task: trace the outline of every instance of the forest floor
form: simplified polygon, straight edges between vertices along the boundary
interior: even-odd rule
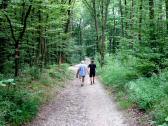
[[[87,75],[86,80],[84,87],[82,87],[81,88],[79,79],[69,80],[66,88],[62,91],[54,98],[51,101],[48,105],[44,105],[41,109],[37,117],[29,124],[26,126],[138,126],[136,123],[135,119],[130,119],[129,114],[125,111],[119,108],[113,97],[109,95],[98,79],[96,79],[96,83],[94,85],[90,85],[89,78]],[[77,65],[70,68],[71,70],[76,71],[78,67],[78,65]]]

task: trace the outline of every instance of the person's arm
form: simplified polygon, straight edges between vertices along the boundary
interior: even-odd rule
[[[87,70],[88,74],[90,74],[90,65],[89,63]]]
[[[79,74],[79,69],[80,69],[79,67],[76,74],[76,78],[78,78]]]

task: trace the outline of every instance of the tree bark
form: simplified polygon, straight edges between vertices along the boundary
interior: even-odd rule
[[[72,0],[68,0],[70,1],[68,3],[69,7],[67,11],[68,18],[66,23],[65,26],[65,31],[63,32],[68,33],[69,29],[70,22],[71,14],[71,8]]]
[[[123,17],[123,13],[122,2],[123,1],[119,0],[119,6],[120,10],[121,22],[121,35],[124,36],[124,28]]]
[[[4,64],[6,59],[5,56],[5,50],[6,52],[5,48],[7,47],[6,43],[7,43],[6,39],[4,37],[0,37],[0,58],[1,56],[0,61],[0,73],[3,73]],[[2,10],[3,11],[8,7],[9,1],[7,0],[2,0],[2,2],[0,4],[0,12]],[[4,29],[3,28],[3,22],[4,22],[2,18],[0,18],[0,32],[2,33]]]
[[[127,4],[127,0],[124,1],[125,7],[125,19],[126,17],[125,22],[125,36],[127,34],[126,31],[127,33],[128,25],[127,19],[128,13]]]
[[[99,30],[98,19],[96,9],[96,1],[94,0],[92,0],[93,8],[93,14],[95,23],[96,35],[96,46],[98,51],[100,51],[99,42],[100,41],[99,38]]]
[[[149,0],[149,16],[150,22],[149,27],[150,25],[149,29],[150,28],[149,34],[151,42],[152,43],[150,43],[152,48],[155,48],[156,46],[156,42],[153,40],[156,40],[155,35],[155,30],[154,17],[154,0]]]
[[[105,35],[106,31],[106,27],[108,14],[108,9],[110,1],[111,0],[105,0],[107,1],[102,0],[101,2],[102,6],[101,4],[101,9],[102,23],[102,34],[101,39],[102,37],[101,44],[101,49],[100,53],[101,57],[101,67],[103,67],[104,63],[105,50],[105,46],[106,36]]]
[[[131,39],[130,47],[133,48],[134,44],[133,40],[134,42],[134,0],[131,0],[131,4],[130,17],[131,21],[130,25],[131,37],[132,41]]]
[[[140,44],[142,40],[142,13],[143,5],[142,7],[143,3],[143,0],[140,0],[139,11],[140,15],[139,16],[139,28],[138,37]]]
[[[166,21],[167,31],[167,35],[168,33],[168,0],[165,0],[166,8]]]
[[[113,53],[117,52],[116,51],[116,45],[115,40],[116,28],[116,20],[114,6],[113,9],[114,20],[113,24],[114,22],[114,26],[113,39],[113,45],[112,43],[113,47],[112,46],[113,49]]]
[[[20,51],[19,53],[20,47],[19,49],[20,43],[23,37],[26,30],[27,24],[27,20],[29,15],[31,11],[32,5],[29,6],[24,18],[23,22],[23,26],[20,32],[19,31],[19,35],[18,38],[15,37],[14,30],[12,23],[10,19],[6,13],[5,11],[4,13],[5,17],[6,17],[9,24],[12,36],[13,41],[14,39],[15,47],[15,76],[16,78],[19,74],[19,57]]]

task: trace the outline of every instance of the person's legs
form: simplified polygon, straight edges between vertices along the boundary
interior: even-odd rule
[[[93,77],[93,85],[95,82],[95,77]]]
[[[89,77],[90,75],[90,83],[92,86],[92,73],[90,73]]]
[[[92,78],[93,76],[93,85],[95,82],[95,74],[94,72]]]
[[[85,86],[84,85],[85,76],[82,76],[82,82],[81,86]]]
[[[84,83],[85,77],[83,75],[82,80],[83,84]]]
[[[92,86],[92,77],[90,77],[90,82]]]

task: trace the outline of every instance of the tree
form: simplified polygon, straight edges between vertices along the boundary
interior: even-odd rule
[[[166,19],[167,31],[167,35],[168,33],[168,0],[165,0],[166,8]]]
[[[20,51],[19,47],[21,43],[20,43],[22,40],[26,30],[27,24],[27,20],[30,13],[31,12],[32,4],[30,4],[25,14],[25,15],[22,20],[23,20],[23,25],[19,33],[18,37],[15,36],[15,33],[14,28],[12,24],[12,22],[8,15],[6,11],[3,12],[8,22],[10,27],[11,33],[12,38],[15,44],[15,76],[16,78],[19,74],[19,56],[20,54],[19,49]],[[21,10],[24,11],[26,10]],[[23,3],[22,5],[24,5]]]

